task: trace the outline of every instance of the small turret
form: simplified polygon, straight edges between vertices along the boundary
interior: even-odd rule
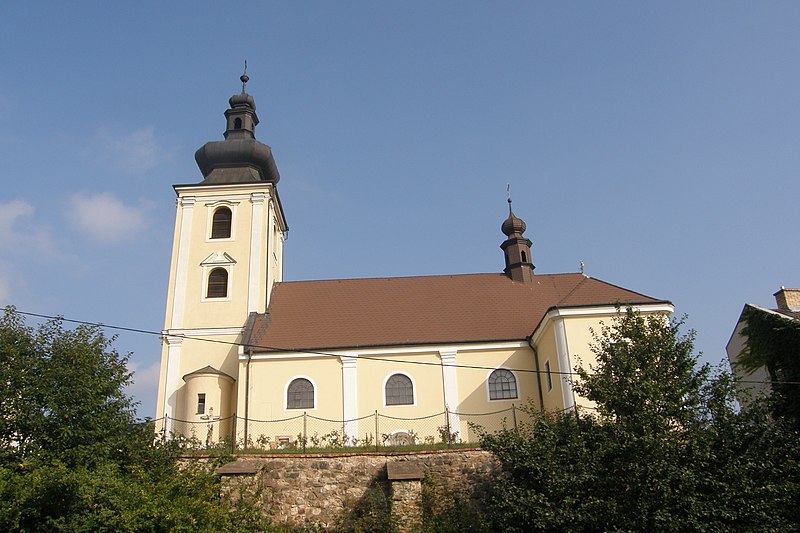
[[[504,252],[505,258],[505,266],[504,273],[514,281],[524,283],[531,282],[533,278],[534,265],[531,261],[531,241],[523,236],[527,226],[524,221],[513,214],[511,197],[508,201],[509,207],[509,215],[502,225],[500,230],[508,237],[500,246]]]
[[[230,108],[225,111],[226,123],[225,140],[209,142],[195,152],[195,159],[204,177],[203,184],[245,183],[264,181],[277,183],[280,178],[270,147],[255,139],[255,128],[259,122],[253,97],[246,92],[246,87],[249,77],[246,72],[240,78],[242,85],[242,93],[233,95],[229,100]]]

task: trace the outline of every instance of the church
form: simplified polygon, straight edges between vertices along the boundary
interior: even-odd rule
[[[303,419],[328,420],[350,442],[377,439],[379,434],[399,435],[416,442],[438,440],[436,424],[424,423],[428,416],[446,414],[448,434],[465,441],[476,439],[467,416],[506,412],[514,406],[531,405],[538,409],[558,411],[591,405],[574,393],[569,376],[578,361],[591,363],[591,329],[610,322],[618,305],[630,305],[645,313],[673,313],[672,304],[577,273],[542,274],[535,272],[525,222],[513,214],[510,199],[507,218],[500,225],[498,273],[283,282],[283,253],[288,227],[278,191],[280,177],[271,148],[255,139],[258,120],[254,98],[246,92],[248,75],[241,76],[242,91],[229,99],[224,140],[208,142],[194,154],[203,180],[174,186],[177,199],[156,414],[167,432],[185,433],[197,424],[218,422],[217,435],[233,435],[239,441],[287,442],[298,434],[297,427],[276,427],[268,422]]]

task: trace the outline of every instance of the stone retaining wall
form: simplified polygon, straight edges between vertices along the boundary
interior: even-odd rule
[[[499,464],[489,453],[479,450],[449,450],[445,451],[387,454],[365,454],[242,456],[237,458],[237,462],[221,468],[223,498],[236,498],[241,491],[252,493],[260,491],[260,504],[265,512],[276,523],[303,524],[312,523],[325,527],[343,523],[364,504],[370,493],[379,490],[391,499],[386,467],[387,462],[413,461],[424,472],[426,479],[440,490],[461,494],[465,498],[473,498],[499,470]]]

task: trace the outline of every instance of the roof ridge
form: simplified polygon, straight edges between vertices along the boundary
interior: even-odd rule
[[[583,276],[583,277],[567,294],[556,303],[556,307],[557,307],[574,293],[587,279],[590,279],[586,276]]]
[[[276,285],[281,285],[307,283],[320,283],[350,281],[385,280],[435,278],[449,278],[475,276],[503,276],[508,277],[502,272],[485,272],[481,273],[442,274],[418,275],[396,276],[381,276],[365,277],[343,278],[319,279],[296,280],[276,282]],[[582,274],[576,272],[566,272],[562,273],[535,274],[535,277],[541,278],[559,276],[573,276]]]
[[[321,279],[305,280],[282,281],[275,283],[282,284],[315,283],[326,282],[356,281],[375,280],[415,279],[426,278],[448,278],[474,276],[506,276],[501,272],[488,272],[486,273],[474,273],[452,274],[411,275],[405,276],[382,276],[366,277],[344,278]]]
[[[585,275],[586,279],[591,279],[600,283],[631,293],[659,302],[663,302],[672,303],[668,300],[665,300],[656,298],[642,293],[637,291],[632,290],[612,283]]]

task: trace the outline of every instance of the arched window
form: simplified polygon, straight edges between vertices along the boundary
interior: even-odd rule
[[[297,378],[290,383],[287,390],[287,409],[314,409],[314,389],[313,385],[308,379],[302,378]]]
[[[228,281],[228,273],[226,269],[222,268],[215,268],[210,273],[208,279],[207,298],[223,298],[227,297]]]
[[[231,238],[232,211],[227,207],[221,207],[214,212],[212,223],[211,239]]]
[[[385,389],[386,405],[413,405],[414,401],[413,390],[413,385],[410,378],[402,374],[394,374],[386,381]]]
[[[236,129],[237,130],[242,128],[242,122],[241,118],[237,117],[234,122],[234,129]]]
[[[497,369],[491,373],[488,380],[489,394],[490,400],[517,399],[518,397],[516,380],[511,371],[504,369]]]

